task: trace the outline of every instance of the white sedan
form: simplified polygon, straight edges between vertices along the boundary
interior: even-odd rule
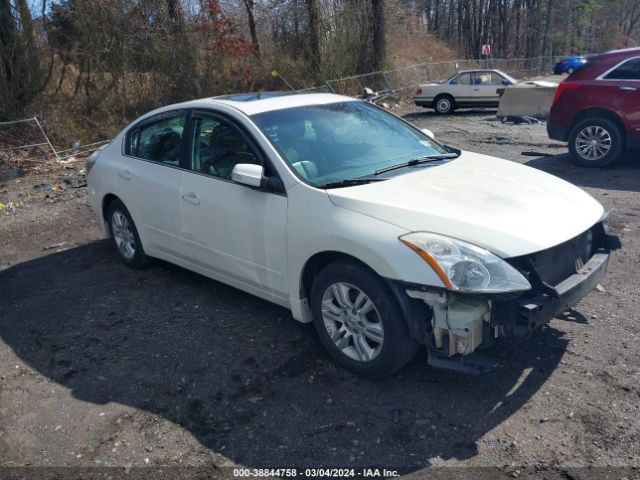
[[[467,70],[458,72],[448,79],[442,82],[422,84],[417,87],[414,96],[414,103],[418,106],[435,109],[436,113],[447,114],[458,108],[479,107],[497,108],[499,104],[499,98],[498,89],[518,83],[514,78],[499,70]]]
[[[393,373],[411,359],[420,346],[427,349],[429,364],[474,373],[492,366],[473,352],[491,345],[497,337],[527,335],[585,296],[603,278],[609,257],[603,225],[604,208],[581,189],[536,169],[443,145],[399,117],[368,103],[332,94],[249,94],[198,100],[161,108],[136,120],[87,162],[91,203],[124,264],[140,269],[153,257],[171,262],[288,308],[296,320],[314,323],[322,343],[338,363],[357,374],[375,378]]]

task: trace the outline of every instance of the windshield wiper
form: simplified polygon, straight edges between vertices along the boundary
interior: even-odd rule
[[[383,168],[378,170],[374,172],[374,175],[378,175],[384,173],[397,169],[408,167],[416,166],[417,165],[434,161],[457,158],[460,154],[453,152],[455,153],[449,153],[432,155],[416,158],[404,163],[399,164]]]
[[[348,179],[335,182],[331,182],[326,184],[320,185],[319,188],[328,189],[333,188],[337,188],[353,186],[367,184],[372,182],[376,182],[385,180],[387,179],[377,178],[363,177],[365,178],[360,178]]]

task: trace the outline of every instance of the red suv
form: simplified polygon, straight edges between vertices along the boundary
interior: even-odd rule
[[[567,142],[574,161],[580,166],[601,167],[610,164],[618,159],[629,149],[640,148],[640,48],[612,51],[588,58],[587,65],[559,84],[551,109],[547,129],[550,138]]]

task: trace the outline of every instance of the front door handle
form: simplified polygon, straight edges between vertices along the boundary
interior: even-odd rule
[[[119,177],[127,181],[132,179],[132,176],[129,170],[125,170],[123,171],[119,171],[118,174]]]
[[[637,87],[623,86],[618,88],[621,90],[626,91],[637,91]]]
[[[195,193],[191,192],[182,195],[182,199],[187,202],[193,205],[199,205],[200,201]]]

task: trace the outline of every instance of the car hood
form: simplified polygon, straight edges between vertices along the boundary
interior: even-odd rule
[[[550,248],[572,238],[585,231],[600,220],[605,212],[602,205],[581,189],[561,179],[533,168],[505,160],[464,151],[459,158],[439,166],[423,166],[406,169],[408,173],[383,181],[352,187],[326,190],[333,204],[397,225],[408,231],[426,231],[449,236],[481,246],[505,258],[523,255]]]

